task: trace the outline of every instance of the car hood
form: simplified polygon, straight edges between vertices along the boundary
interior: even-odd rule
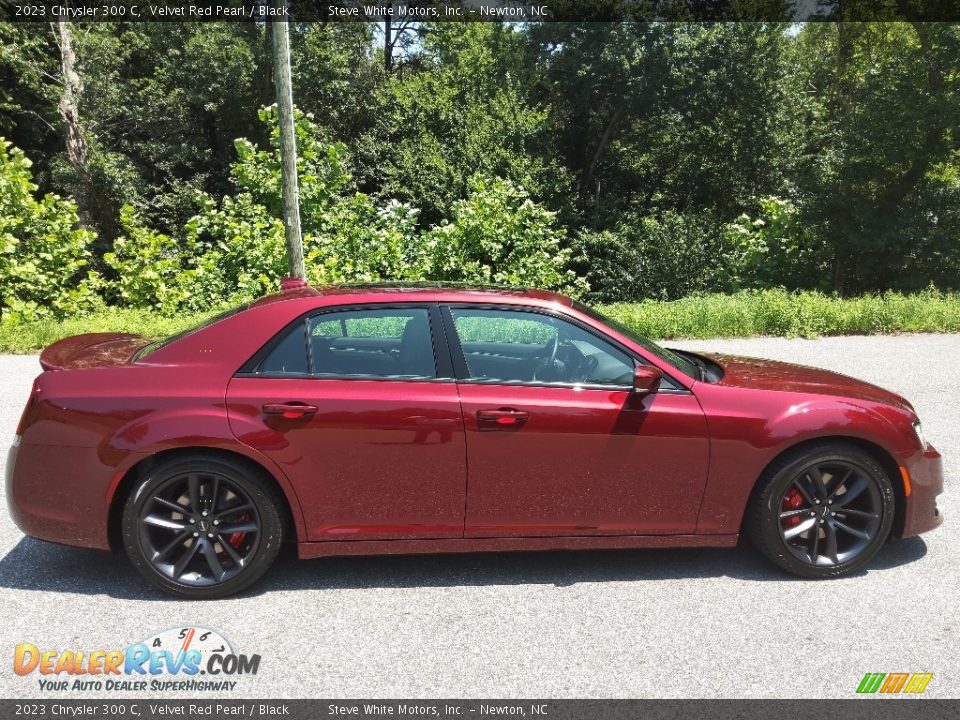
[[[41,353],[40,363],[44,370],[56,370],[120,365],[129,362],[137,350],[148,344],[150,340],[141,336],[121,333],[92,333],[71,336],[60,340],[50,345]]]
[[[703,356],[720,365],[725,373],[717,385],[779,391],[817,394],[843,397],[885,404],[914,412],[910,403],[900,395],[863,381],[827,370],[770,360],[722,354],[704,353]]]

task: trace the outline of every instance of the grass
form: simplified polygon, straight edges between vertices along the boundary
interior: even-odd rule
[[[115,308],[108,308],[93,314],[59,320],[47,318],[29,322],[0,322],[0,352],[21,354],[36,352],[59,339],[76,334],[100,332],[121,332],[139,334],[151,337],[163,337],[193,326],[209,315],[197,315],[189,314],[172,317],[166,317],[152,311]]]
[[[600,310],[643,334],[655,339],[770,336],[814,337],[828,335],[883,334],[909,332],[960,332],[960,294],[931,291],[908,295],[896,293],[854,298],[838,298],[814,292],[790,293],[778,289],[728,295],[716,294],[690,297],[674,301],[646,301],[598,306]],[[48,319],[26,322],[0,322],[0,353],[34,353],[64,336],[91,332],[130,332],[152,337],[162,337],[190,327],[209,315],[184,315],[166,317],[151,311],[109,308],[91,315],[60,320]]]
[[[674,301],[644,301],[637,303],[619,303],[600,307],[601,311],[643,334],[656,339],[769,336],[810,337],[829,335],[861,335],[924,332],[960,332],[960,294],[931,290],[909,295],[891,293],[853,298],[839,298],[815,292],[790,293],[782,290],[764,290],[727,295],[717,294],[690,297]]]

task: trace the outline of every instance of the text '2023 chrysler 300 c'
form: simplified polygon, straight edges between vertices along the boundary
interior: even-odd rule
[[[940,455],[924,438],[918,418],[906,399],[875,386],[828,371],[757,359],[667,350],[562,295],[534,290],[370,285],[287,289],[160,342],[118,333],[68,337],[46,348],[7,463],[7,495],[13,520],[30,537],[87,548],[123,548],[143,577],[163,589],[185,597],[218,598],[247,588],[267,571],[285,540],[294,541],[301,558],[338,555],[467,551],[733,546],[742,532],[779,568],[806,578],[840,577],[864,566],[890,536],[909,537],[933,529],[942,521],[935,500],[943,485]]]

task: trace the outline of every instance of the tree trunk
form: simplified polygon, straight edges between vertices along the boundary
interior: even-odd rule
[[[843,296],[845,291],[846,271],[845,261],[839,254],[835,254],[832,263],[832,279],[831,284],[834,292],[838,295]]]
[[[388,14],[384,22],[384,67],[386,71],[390,71],[393,64],[393,49],[392,22]],[[391,6],[387,4],[387,10]]]
[[[68,162],[78,178],[79,186],[74,194],[78,205],[78,215],[81,225],[89,229],[92,221],[91,215],[90,178],[88,165],[89,149],[83,130],[78,106],[83,87],[80,77],[76,70],[76,59],[71,28],[68,22],[61,20],[55,23],[54,27],[61,55],[62,92],[58,106],[58,110],[64,124],[65,148]]]
[[[587,192],[593,184],[594,176],[600,159],[604,151],[613,139],[613,133],[623,114],[623,107],[621,106],[615,109],[611,116],[599,141],[583,180],[583,190]]]

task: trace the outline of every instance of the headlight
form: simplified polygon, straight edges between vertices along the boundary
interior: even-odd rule
[[[918,420],[913,423],[913,428],[915,432],[920,443],[921,449],[925,449],[927,447],[927,443],[924,435],[921,422]]]

